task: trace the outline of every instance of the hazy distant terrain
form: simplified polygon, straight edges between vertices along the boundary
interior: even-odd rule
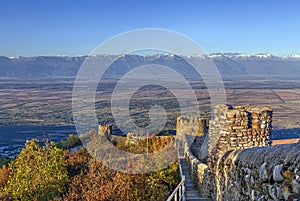
[[[72,93],[75,77],[82,63],[86,57],[46,57],[14,58],[0,57],[0,123],[2,135],[6,136],[5,131],[13,127],[20,128],[27,126],[34,128],[47,128],[56,125],[73,125],[72,102]],[[199,58],[214,61],[224,79],[224,84],[227,102],[234,105],[250,104],[257,105],[269,105],[274,109],[273,124],[275,126],[274,137],[280,139],[299,137],[300,119],[300,59],[293,57],[280,58],[269,55],[257,55],[251,56],[235,54],[215,54]],[[127,55],[119,58],[108,71],[107,79],[99,85],[95,106],[99,123],[114,123],[110,108],[111,104],[111,95],[117,80],[130,70],[138,66],[152,63],[162,65],[171,66],[187,79],[192,87],[197,97],[201,115],[209,118],[211,113],[210,97],[206,86],[201,77],[195,77],[195,71],[183,58],[172,55],[157,55],[144,57],[135,55]],[[148,114],[149,106],[158,103],[165,108],[168,116],[166,129],[175,129],[176,118],[180,113],[175,97],[166,89],[148,86],[136,92],[130,101],[130,113],[133,121],[140,126],[147,125],[149,121]],[[11,147],[0,149],[4,152],[10,153]],[[99,56],[92,59],[98,59],[106,56]],[[173,82],[177,80],[167,80]],[[182,91],[183,96],[186,91]]]
[[[199,59],[204,60],[214,61],[214,62],[223,78],[227,79],[241,77],[263,77],[267,76],[278,77],[284,77],[285,79],[300,78],[300,56],[278,57],[268,54],[247,55],[239,54],[212,54],[210,55],[204,55],[193,56]],[[36,78],[71,77],[75,77],[81,65],[88,56],[73,57],[59,56],[18,57],[14,58],[10,58],[2,56],[0,59],[0,77],[15,78]],[[123,55],[110,67],[110,74],[119,77],[134,67],[152,63],[162,65],[171,66],[179,72],[179,73],[188,77],[193,77],[195,73],[194,69],[184,60],[188,57],[181,56],[167,55],[139,56],[137,55]],[[99,62],[101,66],[101,60],[108,56],[94,56],[89,58],[91,58]]]
[[[0,124],[5,125],[17,124],[21,125],[28,124],[72,124],[72,91],[75,77],[82,63],[86,57],[63,57],[59,56],[51,57],[44,57],[22,57],[16,58],[0,57]],[[223,78],[228,103],[238,105],[242,104],[269,105],[274,108],[274,126],[287,128],[300,127],[300,58],[296,56],[290,57],[277,57],[267,54],[252,55],[234,54],[214,54],[203,56],[195,56],[203,60],[213,60],[218,68]],[[210,100],[208,92],[204,83],[200,77],[195,77],[195,70],[186,62],[184,58],[173,55],[156,55],[150,56],[124,55],[115,61],[106,73],[114,79],[103,81],[96,98],[96,109],[100,123],[112,122],[110,107],[110,98],[115,85],[115,78],[120,78],[127,72],[135,67],[152,63],[167,66],[171,66],[186,78],[194,78],[189,80],[196,94],[202,115],[209,117],[210,113]],[[174,128],[178,110],[174,97],[170,96],[168,90],[162,89],[151,88],[136,94],[131,103],[131,114],[137,124],[148,120],[147,107],[157,101],[157,97],[162,97],[159,101],[167,110],[170,114],[168,121],[170,128]],[[91,58],[100,61],[106,56],[95,56]]]

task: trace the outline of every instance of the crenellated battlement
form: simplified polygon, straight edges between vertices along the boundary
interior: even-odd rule
[[[101,136],[106,136],[108,139],[109,140],[113,139],[112,138],[112,125],[110,124],[107,124],[103,125],[99,125],[98,128],[98,135]]]
[[[271,146],[272,122],[272,116],[273,112],[270,107],[258,107],[247,105],[234,107],[230,105],[217,105],[214,109],[214,119],[209,121],[208,144],[208,163],[207,167],[199,158],[193,156],[192,149],[187,147],[185,151],[186,160],[191,169],[191,175],[202,196],[211,198],[214,200],[257,200],[263,201],[272,200],[300,200],[300,150],[299,152],[300,143],[288,145],[281,145]],[[192,145],[193,146],[204,147],[201,143]]]
[[[289,145],[283,145],[271,146],[272,122],[273,109],[269,107],[259,107],[248,105],[234,107],[234,106],[222,104],[214,107],[214,119],[209,121],[209,126],[207,126],[207,119],[198,117],[177,117],[176,134],[179,138],[184,139],[184,155],[186,159],[186,163],[190,168],[192,178],[202,196],[211,198],[214,200],[258,200],[262,201],[273,200],[300,200],[300,143]],[[99,134],[103,135],[110,136],[111,132],[111,126],[99,126]],[[131,140],[138,137],[129,133],[127,137]],[[197,136],[193,139],[193,143],[188,143],[190,136]],[[207,157],[207,165],[205,162]]]
[[[219,105],[214,108],[214,114],[215,118],[209,122],[209,132],[208,155],[209,155],[208,162],[209,166],[214,166],[217,160],[221,157],[227,152],[233,150],[244,149],[259,146],[270,146],[271,142],[270,138],[272,131],[272,116],[273,110],[269,107],[257,107],[249,105],[241,106],[234,107],[230,105]]]
[[[188,134],[196,136],[203,136],[205,135],[205,131],[207,128],[207,119],[203,118],[186,116],[182,116],[184,117],[178,117],[177,120],[176,129],[176,133],[177,135],[181,135]]]

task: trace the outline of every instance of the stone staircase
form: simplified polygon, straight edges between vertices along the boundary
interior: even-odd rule
[[[190,170],[188,166],[187,166],[184,158],[180,158],[180,162],[183,174],[185,175],[185,195],[186,201],[211,201],[211,199],[201,197],[199,194],[198,190],[196,189],[194,185],[190,174]]]

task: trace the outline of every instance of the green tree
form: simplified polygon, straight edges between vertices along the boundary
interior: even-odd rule
[[[8,158],[9,157],[0,156],[0,167],[3,167],[1,166],[6,165],[7,166],[12,159]]]
[[[40,146],[37,140],[31,140],[26,142],[25,147],[20,153],[17,157],[15,161],[10,164],[11,174],[8,180],[5,190],[7,193],[11,194],[14,199],[23,200],[49,200],[61,194],[65,191],[68,177],[66,164],[64,158],[63,150],[56,147],[55,143],[51,142],[46,144],[46,146]]]
[[[78,135],[70,134],[69,134],[68,138],[65,140],[63,140],[58,143],[57,142],[57,147],[61,148],[62,149],[67,149],[78,146],[82,145],[81,141]]]

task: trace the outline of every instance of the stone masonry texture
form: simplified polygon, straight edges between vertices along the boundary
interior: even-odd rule
[[[192,150],[195,147],[202,147],[203,140],[195,140],[191,147],[185,143],[185,157],[195,184],[202,195],[219,201],[221,200],[226,201],[230,200],[277,201],[285,200],[292,201],[300,200],[300,143],[271,146],[272,122],[272,109],[269,107],[258,107],[247,105],[234,107],[230,105],[217,105],[214,109],[214,119],[209,122],[209,128],[208,137],[209,141],[208,148],[208,159],[207,163],[199,159]],[[187,120],[185,128],[179,128],[187,134],[192,127]]]

